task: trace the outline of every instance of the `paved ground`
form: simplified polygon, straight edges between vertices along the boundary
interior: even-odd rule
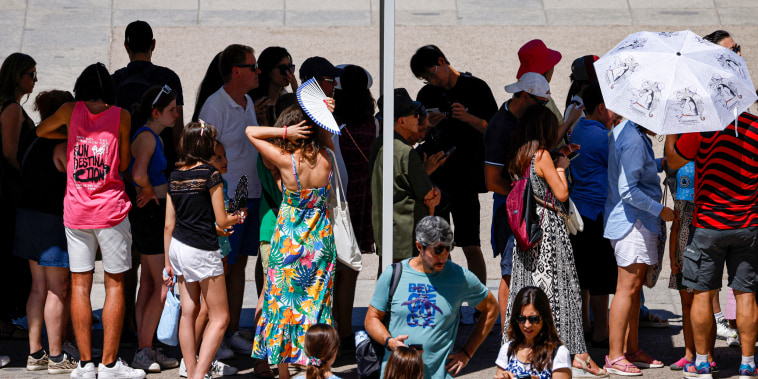
[[[197,87],[212,56],[229,43],[246,43],[259,51],[270,45],[286,46],[298,66],[307,56],[323,55],[335,63],[354,63],[366,67],[375,77],[374,93],[378,98],[379,48],[379,1],[362,0],[254,0],[242,1],[220,0],[0,0],[0,59],[17,50],[32,55],[38,62],[39,81],[26,108],[31,113],[32,98],[43,89],[70,89],[83,67],[100,60],[112,71],[126,65],[128,60],[123,48],[123,27],[137,18],[151,23],[158,44],[152,61],[176,70],[182,80],[185,94],[185,121],[193,109]],[[719,28],[728,29],[742,46],[744,55],[753,74],[757,73],[758,43],[752,38],[758,31],[758,2],[753,0],[555,0],[408,0],[396,2],[395,85],[415,93],[421,86],[407,67],[412,52],[422,44],[433,43],[441,47],[455,68],[473,73],[488,82],[498,102],[506,100],[503,86],[514,81],[518,63],[515,53],[524,42],[538,37],[565,57],[557,66],[552,84],[555,99],[561,105],[569,86],[570,61],[587,53],[601,55],[630,33],[642,30],[670,31],[690,28],[701,36]],[[683,355],[679,294],[666,288],[669,270],[665,266],[659,285],[645,291],[649,309],[672,320],[670,329],[643,329],[640,339],[645,348],[668,365]],[[465,378],[491,378],[494,372],[493,364],[499,345],[499,329],[497,325],[461,376]],[[28,347],[24,341],[0,341],[0,352],[14,358],[10,366],[0,370],[0,378],[26,378],[47,377],[46,372],[27,372],[23,367]],[[360,329],[374,285],[377,258],[368,255],[357,286],[353,326]],[[722,377],[735,376],[740,353],[718,342],[716,352]],[[481,234],[485,256],[492,257],[489,245],[490,195],[481,195],[482,205]],[[354,365],[349,358],[340,358],[334,371],[347,378],[355,377]],[[495,292],[499,281],[496,259],[488,259],[488,285]],[[645,370],[645,376],[673,378],[680,375],[667,369]],[[251,368],[248,359],[240,357],[229,362],[240,368],[243,376],[250,376]],[[251,296],[246,297],[243,325],[250,326],[254,304]],[[92,300],[97,309],[103,304],[102,285],[97,285]],[[169,370],[151,378],[176,378],[177,370]],[[605,350],[590,349],[593,358],[600,363]],[[121,355],[131,361],[134,348],[122,347]],[[452,256],[456,262],[466,262],[458,248]],[[254,282],[249,281],[246,293],[254,293]],[[463,326],[459,334],[466,335],[472,328]],[[661,155],[662,145],[656,142],[656,152]]]

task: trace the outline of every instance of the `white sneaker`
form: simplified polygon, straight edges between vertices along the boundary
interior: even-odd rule
[[[69,341],[65,341],[62,346],[62,350],[66,353],[71,357],[77,360],[80,360],[80,354],[78,348],[74,342]],[[94,348],[96,347],[91,347],[91,358],[102,358],[102,349]]]
[[[70,377],[72,379],[95,379],[96,377],[95,365],[91,362],[87,363],[83,368],[80,361],[75,369],[71,372]]]
[[[132,367],[143,370],[147,372],[160,372],[161,368],[158,362],[156,360],[151,347],[147,347],[137,351],[133,359],[132,363]]]
[[[163,352],[163,348],[153,348],[153,352],[155,360],[160,366],[161,369],[171,369],[175,368],[179,366],[179,362],[176,358],[166,356]]]
[[[730,337],[736,337],[737,335],[736,330],[730,328],[727,320],[723,317],[716,320],[717,332],[717,339],[726,339]]]
[[[737,333],[736,337],[727,337],[726,341],[728,346],[731,347],[740,347],[741,344],[739,335]]]
[[[100,362],[98,368],[98,379],[143,379],[146,375],[142,369],[135,369],[128,366],[128,364],[119,358],[113,368],[109,368]]]
[[[213,376],[225,376],[234,375],[238,372],[237,368],[230,366],[218,360],[214,360],[211,364],[209,372]]]
[[[235,354],[229,343],[230,342],[224,341],[223,340],[214,358],[216,360],[220,360],[229,359],[233,358]]]
[[[9,363],[10,363],[10,356],[0,355],[0,368],[5,366]]]
[[[240,354],[251,355],[253,348],[253,341],[246,338],[244,336],[239,330],[226,340],[226,341],[234,353]]]

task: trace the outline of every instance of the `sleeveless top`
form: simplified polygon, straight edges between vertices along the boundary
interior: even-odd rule
[[[168,180],[165,175],[164,172],[167,167],[167,160],[165,156],[163,144],[158,135],[146,125],[138,129],[130,140],[132,144],[139,134],[144,131],[147,131],[151,133],[155,139],[155,148],[147,167],[147,173],[150,184],[154,187],[168,183]],[[132,157],[128,168],[130,175],[133,175],[132,171],[136,159]],[[135,181],[135,187],[140,187]]]
[[[114,106],[98,114],[91,114],[82,101],[77,101],[72,114],[69,129],[67,151],[67,182],[64,203],[64,226],[73,229],[98,229],[114,227],[120,223],[127,217],[131,204],[125,192],[124,182],[118,172],[119,162],[119,129],[121,108]]]
[[[0,153],[0,199],[4,203],[15,207],[20,191],[20,172],[5,159],[4,155]],[[27,149],[31,141],[36,136],[35,132],[35,125],[33,121],[21,106],[23,120],[19,133],[17,159],[20,165],[23,154]],[[19,103],[14,99],[8,99],[0,105],[0,115],[10,104]],[[0,135],[0,145],[3,139]]]

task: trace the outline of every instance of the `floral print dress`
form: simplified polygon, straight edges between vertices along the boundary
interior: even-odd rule
[[[298,191],[289,190],[283,184],[283,197],[272,241],[261,317],[257,325],[252,356],[259,359],[267,359],[269,364],[288,363],[307,365],[307,358],[304,349],[305,333],[310,326],[317,323],[332,324],[332,308],[333,274],[336,262],[336,249],[327,204],[331,188],[329,184],[323,187],[302,189],[296,169],[294,156],[292,156],[293,171],[298,184]]]

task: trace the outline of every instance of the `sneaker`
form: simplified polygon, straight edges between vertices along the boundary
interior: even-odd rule
[[[95,379],[96,377],[95,367],[94,363],[90,362],[85,365],[82,368],[80,360],[75,369],[71,372],[70,377],[72,379]]]
[[[44,356],[39,359],[35,359],[30,354],[27,359],[27,363],[26,368],[29,371],[33,371],[44,370],[48,368],[49,358],[47,352],[44,352]]]
[[[739,379],[752,379],[758,377],[758,368],[751,366],[747,364],[741,364],[739,370]]]
[[[0,368],[5,366],[9,363],[10,363],[10,356],[0,355]]]
[[[726,319],[722,317],[717,320],[716,319],[717,334],[717,338],[724,340],[730,337],[734,337],[737,335],[736,330],[731,329]]]
[[[175,368],[179,365],[179,361],[176,359],[165,355],[162,348],[154,348],[153,351],[156,362],[159,364],[161,369],[171,369]]]
[[[224,376],[235,375],[238,371],[238,369],[215,359],[211,364],[209,372],[212,376]]]
[[[58,374],[69,373],[75,370],[78,365],[78,361],[64,352],[62,361],[57,363],[50,359],[48,363],[48,374]]]
[[[77,360],[80,360],[80,353],[75,343],[71,341],[65,341],[62,346],[62,351],[69,355],[71,357]],[[94,348],[96,347],[91,347],[91,355],[93,359],[102,357],[102,349]]]
[[[98,369],[98,379],[143,379],[146,375],[144,370],[129,367],[128,364],[119,358],[113,368],[109,368],[102,363],[99,364]]]
[[[147,372],[160,372],[160,365],[156,360],[152,348],[147,347],[137,351],[133,359],[132,363],[132,367],[143,370]]]
[[[233,358],[235,354],[229,342],[223,340],[214,358],[216,360],[220,360],[229,359]]]
[[[253,346],[253,342],[243,336],[243,335],[239,330],[230,337],[226,339],[226,341],[233,352],[239,354],[244,354],[249,356],[252,354]]]
[[[694,362],[685,364],[683,369],[683,373],[684,377],[688,377],[706,379],[712,379],[711,369],[711,365],[707,362],[702,363],[696,367]]]
[[[727,345],[730,347],[740,347],[741,343],[740,342],[740,338],[738,334],[736,337],[728,337],[726,341]]]

